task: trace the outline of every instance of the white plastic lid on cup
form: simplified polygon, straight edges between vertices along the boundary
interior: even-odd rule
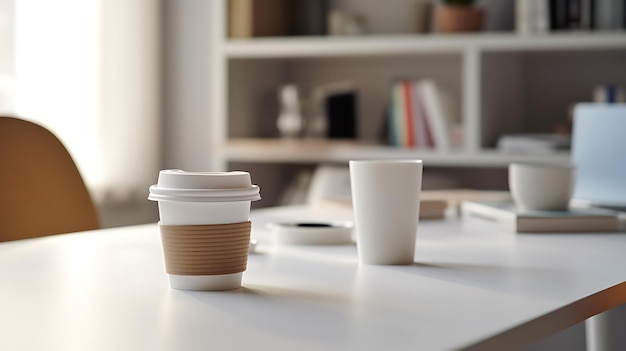
[[[159,202],[159,217],[162,225],[203,225],[236,223],[248,221],[251,201],[260,200],[259,187],[251,184],[250,173],[241,171],[221,172],[190,172],[174,169],[175,170],[160,170],[158,183],[150,187],[150,193],[147,199]]]
[[[177,170],[162,170],[159,174],[158,183],[150,187],[150,191],[149,200],[158,201],[210,202],[255,201],[260,199],[259,190],[259,186],[251,184],[250,173],[240,171],[222,172],[188,172],[176,169]]]

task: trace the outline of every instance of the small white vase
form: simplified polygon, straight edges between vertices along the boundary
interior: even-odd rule
[[[300,106],[297,88],[293,85],[290,84],[283,87],[280,92],[281,111],[277,120],[277,127],[282,137],[287,138],[295,138],[300,136],[303,128],[303,120],[300,109]]]

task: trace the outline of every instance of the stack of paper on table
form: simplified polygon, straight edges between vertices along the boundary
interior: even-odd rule
[[[419,219],[439,219],[444,218],[446,209],[447,209],[448,205],[446,201],[438,200],[420,200],[420,210]],[[318,205],[330,206],[337,205],[346,208],[352,208],[352,201],[349,197],[347,198],[330,198],[324,199],[323,203],[318,203]]]
[[[420,197],[420,219],[440,219],[445,217],[448,209],[456,210],[463,201],[471,200],[476,201],[509,201],[511,198],[508,191],[486,191],[466,189],[448,189],[444,190],[422,190]],[[342,207],[352,207],[352,201],[350,197],[325,198],[319,205],[338,205]]]
[[[424,190],[421,194],[421,200],[444,200],[448,203],[448,207],[460,209],[461,204],[465,201],[484,202],[507,202],[512,200],[511,196],[509,191],[480,190],[468,189],[443,189],[441,190]]]
[[[562,211],[519,211],[512,202],[477,202],[467,201],[462,203],[463,218],[467,220],[476,219],[495,223],[512,232],[595,232],[618,231],[620,226],[617,212],[611,210],[596,208],[573,208]]]

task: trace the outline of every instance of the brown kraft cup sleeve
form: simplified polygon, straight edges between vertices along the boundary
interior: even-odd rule
[[[250,239],[251,221],[238,223],[207,225],[159,225],[161,234],[166,273],[177,275],[220,275],[244,272],[247,268],[248,250]]]

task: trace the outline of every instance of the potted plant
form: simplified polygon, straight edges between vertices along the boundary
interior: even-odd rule
[[[482,30],[483,23],[485,15],[484,10],[481,8],[474,6],[474,0],[444,0],[442,5],[437,7],[435,13],[435,28],[436,32],[448,33],[461,32],[472,32]]]

